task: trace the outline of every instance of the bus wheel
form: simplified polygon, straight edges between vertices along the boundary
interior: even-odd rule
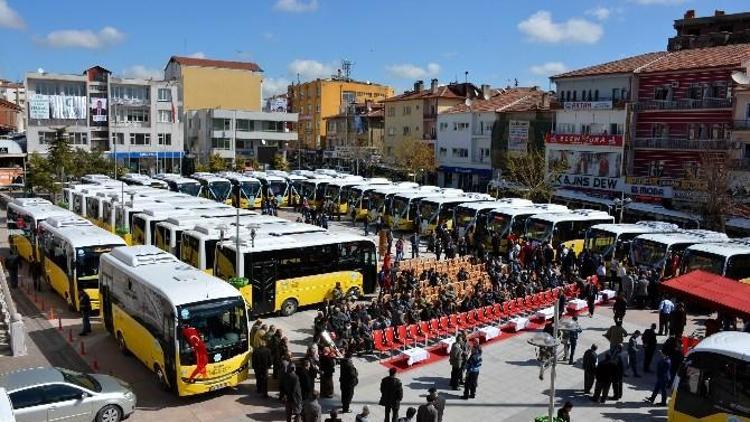
[[[123,355],[129,355],[129,351],[126,344],[121,332],[117,332],[117,339],[118,347],[120,351]]]
[[[169,385],[168,385],[166,377],[163,371],[160,366],[155,364],[154,367],[154,371],[156,375],[158,384],[161,389],[165,391],[169,391]]]
[[[298,302],[294,299],[287,299],[282,303],[281,310],[281,314],[284,316],[289,316],[296,312],[296,311],[298,307]]]

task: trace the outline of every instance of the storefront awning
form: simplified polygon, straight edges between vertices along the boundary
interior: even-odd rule
[[[738,281],[703,271],[697,270],[661,283],[662,287],[668,294],[672,294],[686,300],[706,306],[713,310],[719,311],[742,318],[750,318],[750,284],[745,284]]]

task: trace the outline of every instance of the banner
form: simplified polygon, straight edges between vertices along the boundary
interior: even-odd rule
[[[529,132],[529,121],[509,120],[508,151],[520,152],[524,153],[528,150],[527,148]]]
[[[90,104],[92,120],[93,122],[102,123],[107,122],[108,117],[107,106],[107,99],[98,97],[90,97]]]
[[[640,185],[639,185],[627,183],[623,185],[623,192],[627,194],[639,196],[646,196],[662,198],[671,198],[674,196],[672,186]]]
[[[548,150],[547,155],[547,159],[548,171],[561,168],[567,169],[564,173],[571,175],[594,176],[598,177],[619,178],[622,158],[621,152],[601,152],[587,151],[565,150]]]
[[[29,104],[30,119],[50,119],[50,105],[48,95],[35,94],[30,97]]]
[[[557,177],[553,184],[556,186],[582,188],[617,191],[621,190],[620,185],[621,179],[617,178],[600,177],[564,174]]]
[[[608,110],[612,109],[612,101],[593,101],[585,102],[563,102],[564,109],[573,111],[578,110]]]
[[[87,117],[86,96],[49,95],[49,104],[51,111],[51,115],[53,119],[84,119]]]
[[[623,145],[623,135],[611,135],[603,134],[599,135],[581,134],[547,134],[545,137],[545,142],[549,144],[583,145],[602,146],[615,146],[619,147]]]

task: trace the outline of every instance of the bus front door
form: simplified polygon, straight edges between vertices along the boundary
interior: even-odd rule
[[[254,263],[252,267],[251,277],[252,289],[252,312],[256,315],[268,314],[275,311],[276,269],[276,264],[272,261],[266,262]]]

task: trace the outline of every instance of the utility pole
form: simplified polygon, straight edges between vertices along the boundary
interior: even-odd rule
[[[555,388],[556,366],[558,355],[558,345],[559,315],[559,300],[555,300],[554,305],[554,322],[553,337],[554,343],[550,379],[550,392],[549,396],[548,421],[553,421],[555,402]]]

